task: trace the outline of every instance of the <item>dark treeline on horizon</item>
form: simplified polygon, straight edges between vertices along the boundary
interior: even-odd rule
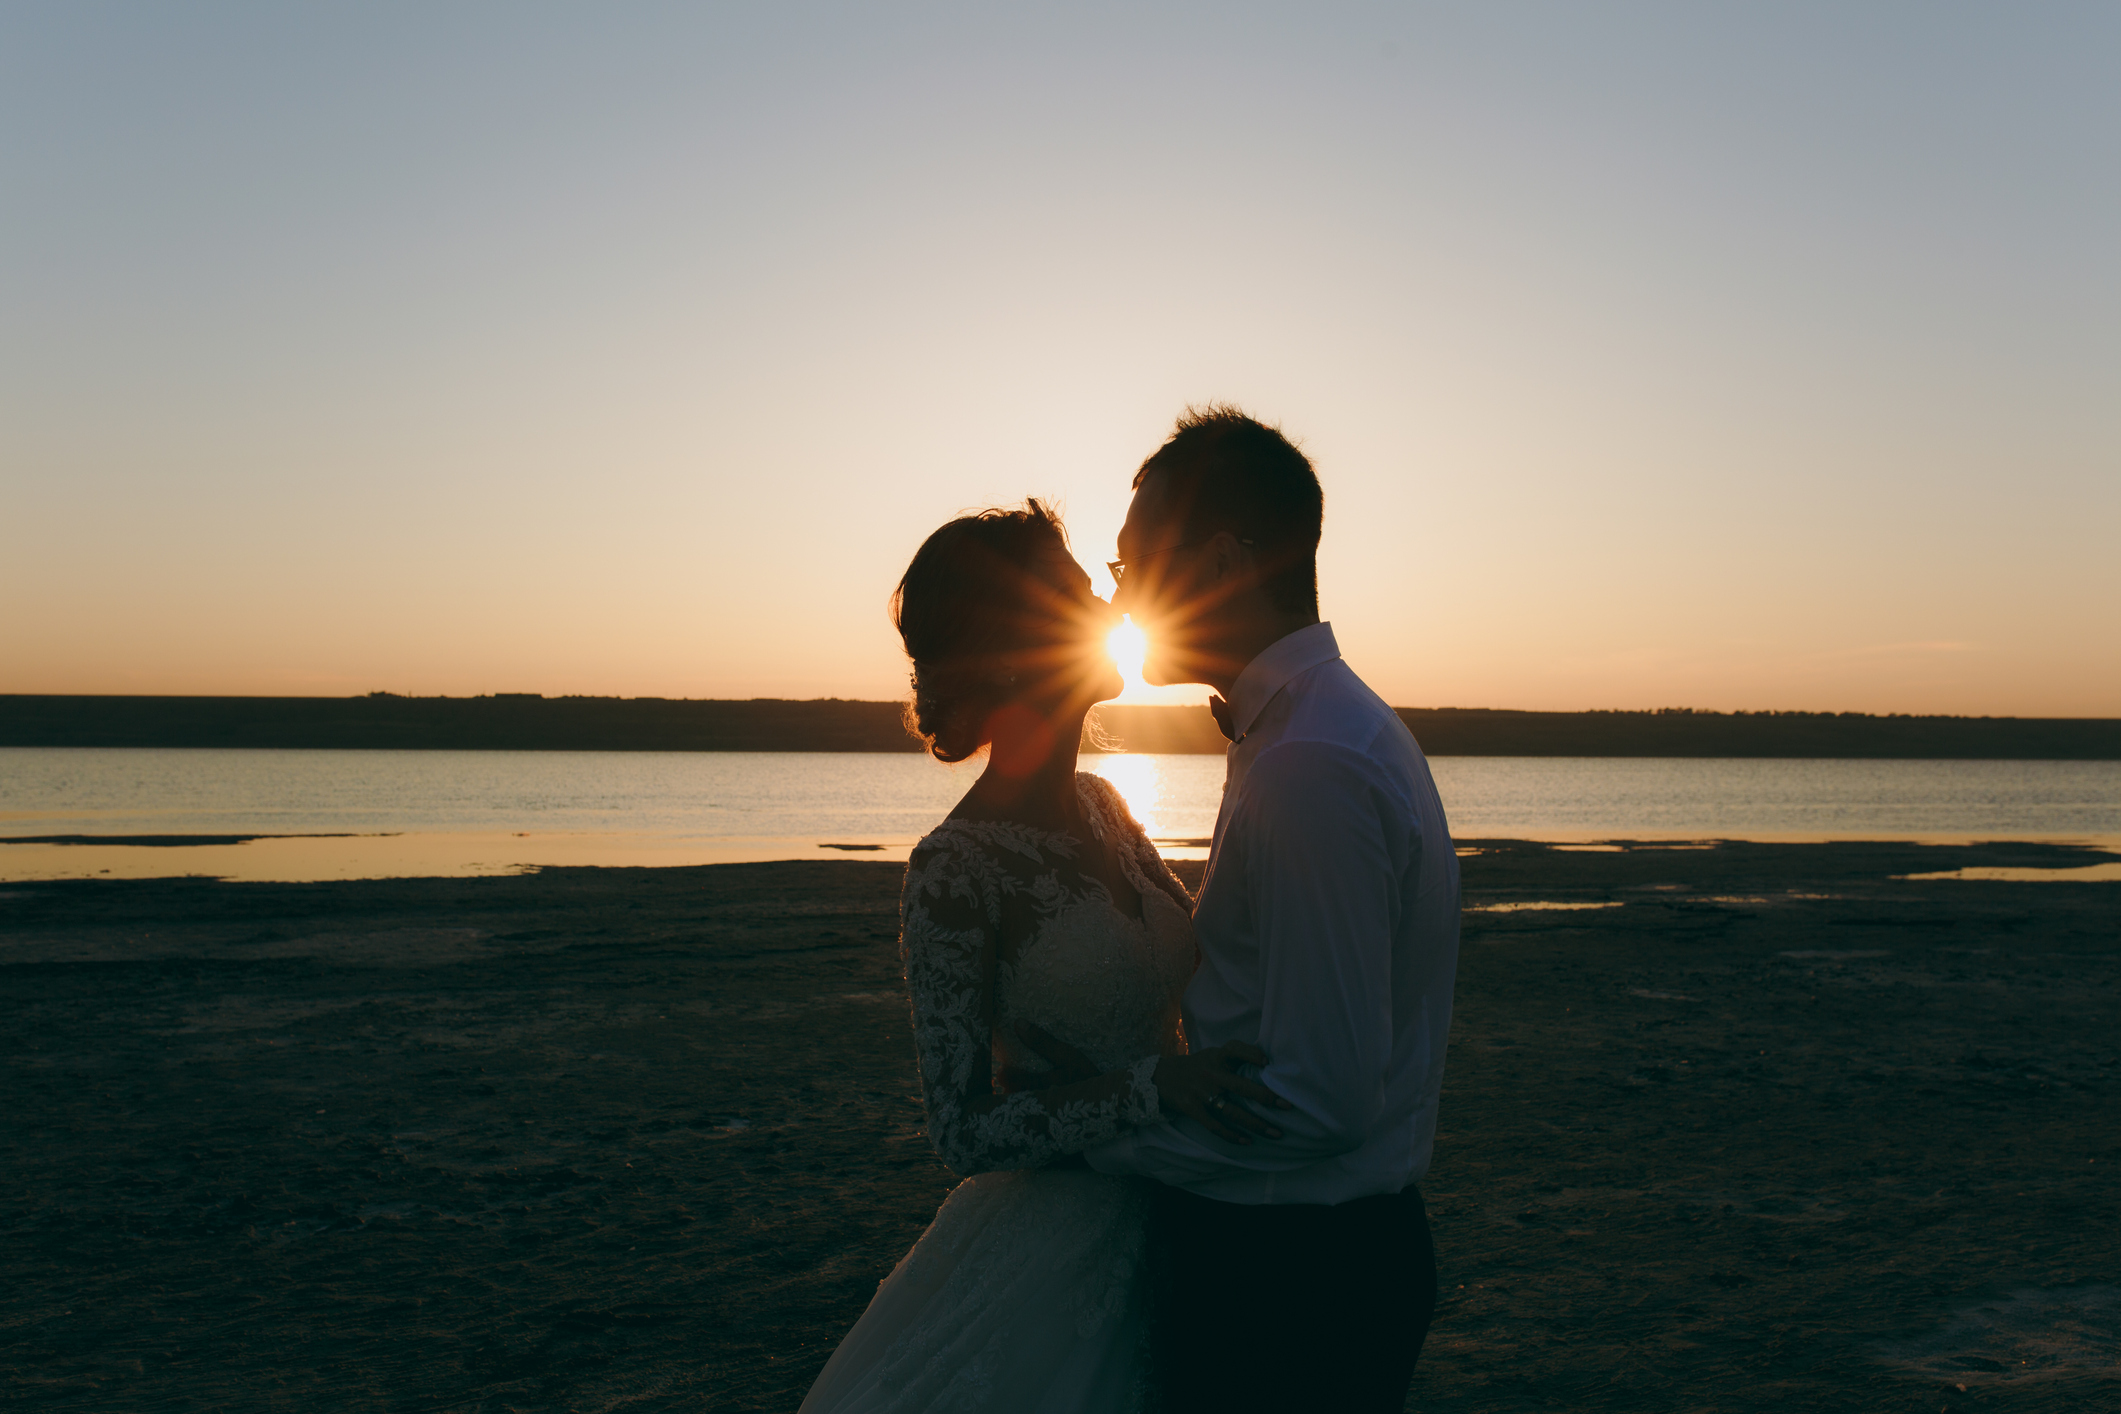
[[[0,746],[543,750],[896,752],[920,749],[903,727],[901,703],[842,700],[601,698],[505,694],[468,698],[419,698],[377,693],[356,698],[0,695]],[[1430,755],[2121,760],[2121,719],[1947,717],[1790,712],[1724,713],[1678,709],[1571,713],[1452,708],[1400,708],[1400,715]],[[1225,744],[1203,707],[1107,706],[1095,718],[1105,740],[1126,750],[1218,754]]]

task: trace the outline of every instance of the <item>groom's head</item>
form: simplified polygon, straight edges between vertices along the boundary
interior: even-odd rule
[[[1284,435],[1230,406],[1188,409],[1165,444],[1143,463],[1134,480],[1135,495],[1118,542],[1122,570],[1114,603],[1149,633],[1150,650],[1143,674],[1151,683],[1208,682],[1225,686],[1256,650],[1290,630],[1317,621],[1316,556],[1322,521],[1322,489],[1308,459]]]

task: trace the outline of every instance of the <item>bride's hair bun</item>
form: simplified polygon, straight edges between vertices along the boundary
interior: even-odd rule
[[[892,617],[912,666],[912,697],[905,712],[908,729],[923,740],[936,759],[952,763],[968,759],[988,741],[987,724],[995,709],[1011,698],[1016,683],[1002,661],[1008,653],[1035,644],[1040,625],[1050,619],[1051,588],[1040,570],[1053,562],[1053,552],[1068,553],[1061,520],[1035,498],[1020,510],[989,509],[953,519],[931,534],[917,552],[891,598]]]

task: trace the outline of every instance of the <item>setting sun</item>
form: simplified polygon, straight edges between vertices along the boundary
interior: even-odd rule
[[[1146,648],[1146,636],[1128,617],[1107,636],[1107,651],[1123,677],[1127,691],[1132,692],[1145,686],[1142,677]]]

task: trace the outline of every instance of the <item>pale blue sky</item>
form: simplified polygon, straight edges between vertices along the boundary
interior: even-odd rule
[[[0,691],[451,692],[894,696],[904,680],[883,599],[921,535],[959,508],[1038,493],[1065,501],[1084,562],[1108,558],[1132,471],[1187,400],[1232,399],[1283,425],[1313,453],[1328,491],[1324,602],[1356,667],[1406,705],[1755,707],[2121,715],[2121,8],[2043,4],[935,7],[11,5],[0,24]]]

